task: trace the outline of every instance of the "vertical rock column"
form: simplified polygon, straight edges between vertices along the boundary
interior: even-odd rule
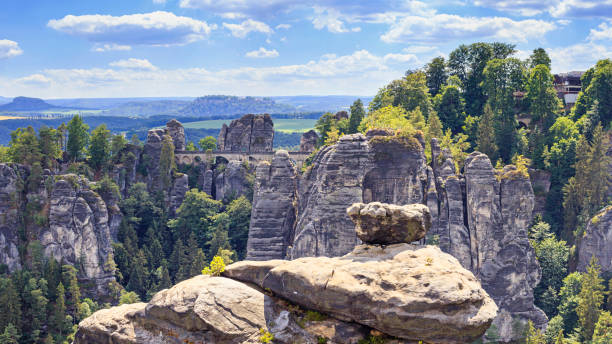
[[[258,166],[256,170],[256,191],[254,195],[249,234],[247,245],[247,260],[259,260],[284,259],[287,254],[287,249],[291,240],[296,216],[297,190],[297,175],[295,167],[287,151],[279,150],[275,155],[271,163],[263,161]]]

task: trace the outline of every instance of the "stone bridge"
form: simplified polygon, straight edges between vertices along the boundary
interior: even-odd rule
[[[222,157],[229,161],[246,161],[256,163],[260,161],[271,161],[275,153],[276,152],[232,152],[215,150],[211,152],[199,151],[175,151],[175,157],[178,164],[193,164],[194,162],[205,161],[210,158]],[[289,151],[289,156],[296,164],[296,166],[301,167],[306,158],[311,154],[311,152]]]

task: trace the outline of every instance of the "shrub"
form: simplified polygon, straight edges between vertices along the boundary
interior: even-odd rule
[[[272,342],[274,339],[274,335],[272,334],[267,330],[263,328],[261,328],[259,332],[262,335],[259,337],[259,341],[262,343],[272,343]]]
[[[208,267],[206,267],[202,270],[202,274],[207,275],[216,276],[220,276],[221,274],[225,269],[225,264],[222,257],[218,256],[215,256]]]

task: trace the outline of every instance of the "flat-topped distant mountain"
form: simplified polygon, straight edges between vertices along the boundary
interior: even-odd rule
[[[179,111],[179,114],[185,116],[198,116],[205,117],[217,115],[235,115],[253,113],[290,113],[297,112],[296,108],[289,104],[280,104],[270,98],[258,97],[243,97],[220,95],[211,95],[198,98],[186,107]]]
[[[9,104],[0,105],[0,112],[7,111],[39,111],[53,109],[58,107],[50,104],[41,99],[37,98],[21,97],[16,97]]]
[[[0,96],[0,105],[10,103],[12,100],[12,98],[9,98]]]

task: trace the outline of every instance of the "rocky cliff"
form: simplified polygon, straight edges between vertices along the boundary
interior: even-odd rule
[[[293,236],[293,228],[296,215],[294,207],[297,201],[297,179],[296,170],[286,151],[277,151],[271,163],[263,162],[258,165],[256,172],[256,183],[252,206],[251,221],[247,246],[247,260],[258,260],[281,259],[286,257],[288,247]]]
[[[367,137],[357,134],[342,137],[337,144],[325,147],[318,152],[309,168],[298,180],[298,204],[287,212],[297,212],[297,219],[286,258],[323,256],[336,257],[349,253],[360,241],[356,236],[349,218],[344,211],[351,203],[376,201],[397,204],[422,203],[430,208],[433,226],[426,241],[438,244],[443,251],[452,254],[466,268],[473,272],[500,307],[500,316],[494,321],[504,341],[511,341],[515,336],[512,327],[513,322],[532,320],[537,326],[544,327],[547,321],[544,313],[533,305],[533,291],[540,278],[540,269],[527,237],[527,227],[532,221],[535,200],[529,177],[510,166],[502,171],[496,171],[487,157],[479,153],[473,153],[466,160],[463,174],[459,174],[450,152],[441,150],[436,140],[432,141],[433,163],[428,167],[423,151],[424,142],[421,136],[408,137],[382,131],[368,133]],[[290,228],[281,233],[274,233],[274,237],[290,235]],[[260,215],[253,213],[252,224],[260,221]]]
[[[612,242],[612,206],[608,206],[592,218],[588,224],[580,244],[577,270],[585,272],[592,257],[596,257],[603,272],[612,272]]]
[[[376,203],[355,205],[348,210],[360,230],[367,228],[372,237],[381,237],[387,230],[408,234],[400,223],[423,230],[409,231],[410,235],[394,237],[386,247],[367,242],[342,258],[308,257],[295,260],[243,261],[227,267],[223,277],[198,276],[156,294],[148,304],[138,303],[99,311],[80,323],[74,343],[252,343],[269,342],[273,338],[273,343],[338,343],[355,344],[373,335],[375,342],[403,343],[469,343],[482,336],[497,313],[497,307],[472,273],[462,267],[456,259],[434,246],[424,247],[405,243],[423,237],[431,225],[429,210],[422,205],[400,206]]]
[[[27,191],[22,187],[29,171],[26,167],[14,164],[0,164],[0,263],[6,265],[10,271],[15,271],[23,265],[22,251],[31,241],[36,240],[40,243],[44,254],[66,264],[74,265],[79,272],[79,280],[86,286],[92,286],[84,291],[89,295],[106,295],[108,283],[114,280],[114,272],[105,265],[112,256],[111,234],[113,223],[108,221],[117,209],[109,209],[100,195],[93,190],[93,184],[81,177],[74,175],[44,175],[37,191]],[[27,242],[21,239],[28,238]]]
[[[222,128],[219,135],[218,143],[218,149],[222,151],[235,152],[249,152],[253,153],[260,152],[273,152],[273,144],[274,132],[272,119],[269,114],[259,115],[248,114],[238,119],[232,121],[229,126],[223,124]]]

